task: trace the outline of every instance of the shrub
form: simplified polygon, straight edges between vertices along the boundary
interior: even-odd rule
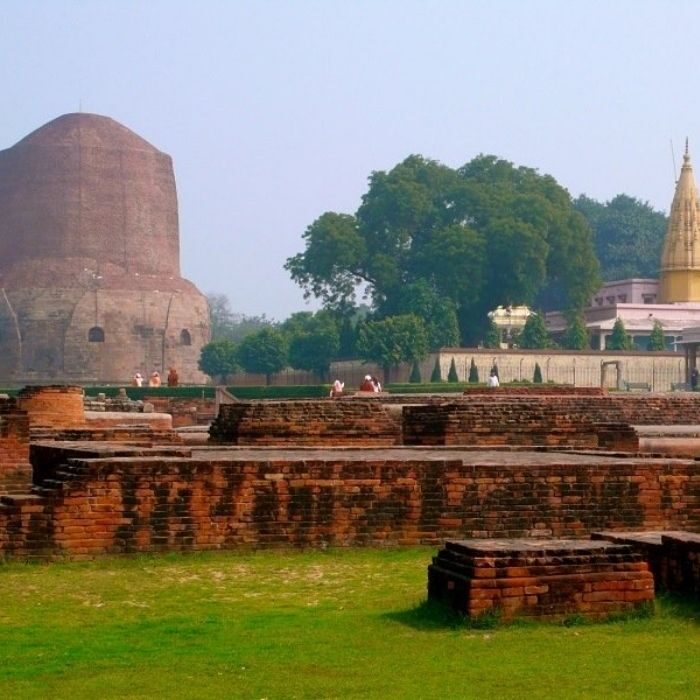
[[[453,356],[450,366],[448,374],[448,382],[455,383],[459,381],[454,357]]]
[[[543,382],[542,374],[541,369],[539,363],[536,363],[535,366],[533,376],[533,383],[540,384]]]
[[[441,368],[440,366],[439,357],[436,357],[434,366],[431,375],[430,379],[431,383],[435,383],[442,382]]]
[[[418,384],[422,383],[422,379],[418,362],[414,362],[412,368],[411,373],[409,379],[409,383],[414,384]]]
[[[468,379],[469,383],[474,384],[479,382],[479,378],[478,369],[475,362],[474,358],[471,358],[471,360]]]

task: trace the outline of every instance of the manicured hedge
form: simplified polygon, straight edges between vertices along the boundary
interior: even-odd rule
[[[442,382],[431,382],[422,384],[400,383],[394,383],[386,385],[385,389],[390,393],[397,394],[439,393],[460,393],[474,386],[466,383]]]
[[[240,399],[288,399],[328,397],[330,390],[330,385],[298,385],[276,386],[266,386],[230,386],[226,388],[231,394]]]

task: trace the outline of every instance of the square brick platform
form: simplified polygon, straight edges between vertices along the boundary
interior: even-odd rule
[[[700,595],[700,534],[683,531],[665,531],[622,532],[604,531],[592,534],[593,539],[603,539],[611,542],[630,545],[642,554],[648,562],[654,578],[657,590],[683,594]]]
[[[519,617],[545,619],[555,619],[575,615],[591,618],[604,618],[617,613],[636,609],[654,599],[654,581],[646,563],[639,552],[629,545],[587,540],[527,539],[470,539],[446,542],[428,568],[428,594],[430,599],[443,601],[459,612],[473,619],[492,611],[498,611],[504,621]]]

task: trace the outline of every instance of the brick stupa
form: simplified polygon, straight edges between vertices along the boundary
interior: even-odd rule
[[[137,370],[144,374],[176,367],[182,382],[203,381],[196,364],[202,346],[209,338],[207,300],[192,283],[180,276],[177,194],[171,158],[119,123],[107,117],[82,113],[64,115],[46,124],[0,154],[0,381],[126,382]]]

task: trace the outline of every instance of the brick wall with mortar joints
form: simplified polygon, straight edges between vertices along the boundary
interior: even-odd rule
[[[342,460],[273,461],[272,462],[145,458],[70,460],[73,471],[61,490],[26,501],[4,497],[0,513],[0,551],[7,557],[92,556],[108,553],[234,548],[250,546],[383,545],[436,544],[448,538],[546,536],[583,538],[595,530],[682,529],[700,531],[700,464],[682,460],[621,460],[596,464],[537,464],[503,467],[454,461]]]
[[[429,567],[428,587],[429,597],[444,601],[464,615],[476,618],[496,608],[505,620],[514,617],[534,617],[540,619],[553,619],[579,614],[591,618],[600,618],[634,609],[649,603],[654,597],[654,579],[641,554],[628,545],[614,545],[602,547],[581,543],[581,547],[559,542],[543,543],[539,551],[533,550],[531,541],[501,540],[490,550],[490,540],[473,541],[448,541]]]
[[[337,445],[389,446],[401,443],[401,426],[399,420],[395,418],[380,404],[374,402],[321,400],[317,401],[253,402],[221,405],[218,416],[210,430],[211,442],[244,445]]]
[[[30,462],[29,427],[29,419],[26,413],[17,409],[14,401],[3,401],[0,410],[0,494],[24,493],[30,487],[32,479],[32,470]]]

